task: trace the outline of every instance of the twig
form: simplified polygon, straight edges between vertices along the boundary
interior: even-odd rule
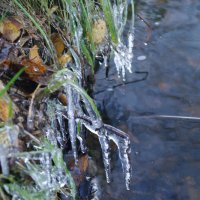
[[[103,128],[107,130],[108,132],[112,132],[118,136],[122,138],[129,138],[129,135],[126,133],[112,126],[107,124],[103,124],[102,128],[101,126],[100,129]],[[91,119],[87,116],[85,115],[81,115],[83,116],[74,116],[78,119],[80,119],[86,123],[90,126],[92,126],[92,124],[93,124]]]
[[[32,113],[33,104],[36,94],[39,89],[41,85],[39,83],[35,90],[32,94],[31,100],[28,113],[27,122],[27,126],[29,130],[30,128],[30,131],[33,127],[33,121],[32,117],[33,111]]]

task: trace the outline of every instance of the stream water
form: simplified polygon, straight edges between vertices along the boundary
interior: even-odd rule
[[[111,159],[112,167],[111,183],[107,185],[102,163],[98,163],[98,174],[96,179],[101,189],[101,195],[100,199],[111,200],[199,200],[200,196],[200,120],[194,117],[200,117],[200,42],[200,1],[196,0],[141,0],[136,3],[136,12],[140,16],[136,16],[134,57],[132,74],[127,73],[125,82],[119,79],[113,62],[109,62],[111,67],[109,71],[108,78],[105,78],[105,69],[100,68],[96,75],[96,82],[94,86],[94,98],[104,116],[104,121],[129,133],[131,140],[131,146],[132,178],[130,191],[126,190],[120,162],[117,151],[113,150]],[[92,148],[98,158],[100,150]],[[142,18],[149,23],[149,27],[140,19]]]

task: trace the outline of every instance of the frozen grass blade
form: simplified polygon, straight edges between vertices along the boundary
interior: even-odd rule
[[[49,87],[47,86],[45,90],[44,89],[44,94],[48,94],[54,92],[64,85],[67,84],[71,85],[79,94],[84,96],[87,99],[91,106],[98,118],[99,116],[100,118],[100,114],[93,100],[86,92],[86,91],[79,86],[75,83],[72,81],[68,79],[65,80],[60,82],[59,82],[54,85]]]
[[[88,62],[92,67],[92,71],[94,75],[94,69],[95,71],[94,67],[95,68],[94,64],[94,60],[91,55],[91,54],[86,45],[84,41],[82,39],[81,44],[81,49]]]

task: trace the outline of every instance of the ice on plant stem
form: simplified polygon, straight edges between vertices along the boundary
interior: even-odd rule
[[[80,116],[77,120],[77,121],[82,123],[87,129],[98,136],[102,151],[103,159],[104,164],[105,168],[107,182],[110,182],[110,152],[109,141],[111,140],[115,143],[118,148],[119,154],[119,158],[120,158],[124,174],[126,187],[128,191],[129,190],[131,177],[131,167],[129,157],[131,151],[130,150],[130,141],[127,135],[123,132],[109,125],[103,124],[102,125],[99,129],[96,129],[96,125],[97,121],[98,120],[94,121],[89,117],[85,116]]]
[[[18,138],[19,130],[18,126],[14,125],[15,126],[10,125],[6,125],[6,126],[0,129],[0,139],[1,137],[0,146],[0,163],[2,171],[2,172],[5,176],[9,175],[9,167],[7,158],[9,153],[10,153],[11,149],[11,147],[17,147],[18,145]]]
[[[79,140],[81,151],[82,153],[86,153],[87,149],[85,145],[85,142],[81,136],[77,135],[77,139]]]
[[[131,33],[128,37],[129,39],[128,46],[124,45],[120,40],[119,42],[114,50],[114,60],[118,74],[118,76],[122,75],[123,80],[125,81],[125,74],[127,69],[130,72],[128,73],[132,73],[132,68],[133,50],[133,38],[134,38],[132,34]]]
[[[48,140],[52,145],[57,146],[57,139],[55,135],[54,131],[50,126],[46,126],[44,130],[45,133]]]
[[[118,37],[118,43],[114,48],[113,46],[114,56],[114,62],[116,66],[117,71],[119,78],[121,75],[123,79],[125,82],[125,78],[126,70],[130,73],[132,73],[132,63],[133,57],[134,37],[134,14],[133,12],[132,15],[132,20],[130,26],[131,27],[127,35],[127,45],[122,42],[123,39],[122,38],[123,31],[126,24],[127,16],[128,3],[129,2],[125,1],[124,2],[118,5],[114,4],[113,9],[113,11],[114,21]],[[134,11],[134,5],[132,5],[132,9],[134,13]]]
[[[65,141],[67,140],[66,135],[65,124],[65,120],[60,112],[59,114],[58,112],[57,117],[57,118],[59,126],[62,136],[62,140]]]
[[[68,108],[67,112],[68,116],[68,124],[70,139],[73,152],[75,161],[76,164],[78,162],[77,159],[78,158],[77,153],[77,147],[76,143],[77,133],[75,119],[75,115],[74,117],[75,112],[73,96],[73,90],[71,86],[69,85],[67,85],[66,88],[68,99]]]
[[[0,163],[2,171],[2,173],[4,176],[8,176],[9,174],[9,169],[7,157],[8,151],[8,147],[7,149],[4,145],[0,145]]]
[[[117,145],[119,153],[119,156],[122,166],[125,178],[125,182],[127,190],[131,189],[130,188],[131,172],[131,166],[129,158],[130,152],[131,154],[130,146],[130,142],[129,138],[123,138],[119,137],[113,133],[111,134],[110,135],[110,139]]]
[[[45,172],[46,172],[47,178],[47,183],[48,187],[50,186],[52,181],[51,179],[51,175],[52,161],[51,154],[49,153],[43,153],[43,158],[42,156],[40,161],[43,167]]]

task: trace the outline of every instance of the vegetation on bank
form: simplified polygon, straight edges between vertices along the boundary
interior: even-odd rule
[[[114,142],[118,149],[124,173],[126,186],[128,190],[132,173],[128,156],[130,152],[129,143],[129,138],[127,134],[109,125],[103,123],[99,112],[93,100],[88,94],[89,88],[88,79],[94,78],[96,62],[100,59],[106,68],[110,56],[114,57],[118,73],[125,77],[125,70],[131,71],[131,65],[134,35],[132,26],[127,37],[127,44],[125,46],[122,38],[128,15],[128,10],[132,9],[132,22],[134,22],[134,1],[116,0],[112,2],[108,0],[25,0],[1,0],[0,5],[0,115],[0,162],[1,166],[0,183],[0,198],[4,200],[9,199],[42,199],[59,199],[64,195],[76,199],[78,195],[78,189],[81,181],[76,181],[73,169],[79,170],[80,174],[86,174],[88,165],[87,149],[85,146],[86,130],[96,135],[100,143],[101,147],[107,182],[110,182],[110,141]],[[72,149],[73,158],[69,161],[66,157]]]

